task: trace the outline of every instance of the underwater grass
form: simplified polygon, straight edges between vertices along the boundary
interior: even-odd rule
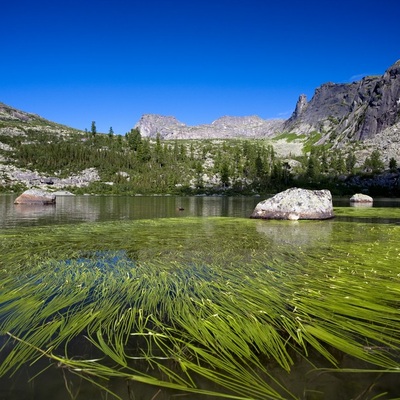
[[[3,340],[0,375],[9,374],[26,364],[45,357],[107,390],[108,379],[116,377],[175,390],[236,399],[280,399],[297,398],[298,394],[290,392],[286,380],[299,358],[307,360],[310,352],[317,351],[327,362],[326,367],[345,373],[336,350],[368,363],[366,370],[380,370],[384,373],[399,373],[400,315],[398,304],[400,252],[400,227],[395,224],[379,224],[326,221],[322,223],[305,221],[300,222],[262,221],[221,218],[177,219],[79,225],[2,231],[0,238],[1,257],[0,284],[0,330]],[[94,348],[93,356],[76,353],[73,341],[83,337]],[[210,381],[217,387],[210,391],[201,385],[202,380]]]

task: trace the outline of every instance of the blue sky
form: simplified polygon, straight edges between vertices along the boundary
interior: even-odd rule
[[[326,82],[345,83],[370,74],[381,74],[400,57],[400,33],[399,28],[400,2],[396,0],[277,1],[257,0],[130,0],[63,1],[21,0],[16,2],[8,1],[0,7],[0,102],[79,129],[90,129],[91,121],[95,121],[98,131],[107,133],[111,125],[116,133],[124,134],[134,126],[142,114],[149,113],[172,115],[188,125],[208,123],[224,115],[258,115],[263,118],[288,118],[294,109],[298,96],[304,92],[310,100],[316,87]]]

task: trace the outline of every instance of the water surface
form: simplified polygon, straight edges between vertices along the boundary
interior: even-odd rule
[[[13,205],[16,195],[0,195],[0,228],[23,226],[32,226],[86,222],[93,222],[158,218],[166,218],[194,216],[199,217],[221,216],[226,217],[241,217],[246,218],[250,216],[258,202],[265,199],[257,196],[251,197],[237,196],[233,197],[221,196],[190,196],[186,197],[176,196],[58,196],[55,206],[25,205]],[[400,207],[400,199],[381,198],[374,201],[372,208],[389,207]],[[334,198],[334,207],[350,207],[349,198]]]
[[[224,310],[220,303],[226,295],[234,312],[232,317],[253,323],[252,312],[258,317],[260,310],[247,311],[247,307],[257,302],[273,321],[299,321],[297,335],[301,335],[304,324],[319,334],[332,332],[349,333],[364,341],[360,332],[368,336],[377,327],[386,344],[378,347],[371,340],[362,350],[368,353],[387,347],[396,359],[400,345],[400,325],[398,307],[400,251],[400,209],[395,201],[374,202],[374,207],[360,209],[347,207],[346,199],[335,200],[337,218],[325,221],[274,221],[252,220],[248,217],[261,199],[257,197],[203,197],[139,196],[135,197],[93,196],[59,197],[55,207],[21,207],[13,204],[14,196],[0,196],[0,282],[0,321],[32,342],[46,328],[67,321],[74,325],[74,309],[89,317],[95,309],[99,314],[98,326],[114,326],[120,319],[103,313],[105,308],[118,304],[121,314],[133,298],[140,302],[146,297],[149,302],[162,293],[148,317],[163,307],[171,311],[172,329],[185,332],[173,307],[190,303],[198,292],[199,303],[208,305],[204,319],[196,315],[198,325],[206,319],[215,320]],[[345,372],[339,372],[312,347],[306,356],[299,350],[290,355],[295,362],[289,373],[270,357],[260,357],[262,364],[281,384],[282,398],[334,400],[339,399],[390,399],[399,398],[398,372],[383,373],[377,366],[356,358],[341,350],[343,342],[331,347],[331,337],[325,346]],[[0,378],[0,397],[8,400],[113,398],[86,382],[83,375],[75,375],[61,363],[53,363],[38,354],[34,362],[19,369],[12,378]],[[214,399],[218,397],[197,395],[114,377],[108,381],[107,387],[125,400]],[[69,344],[68,353],[74,360],[102,358],[102,353],[90,345],[85,335],[78,335]],[[227,392],[213,381],[197,375],[196,384],[203,389]],[[273,384],[269,375],[254,369],[260,380]],[[150,370],[161,379],[165,377],[147,364],[139,364],[143,371]],[[9,342],[0,354],[1,361],[13,349]],[[137,292],[131,289],[138,281],[143,295],[135,297]],[[21,320],[22,331],[14,324],[13,315]],[[129,353],[137,355],[135,345],[130,344]],[[386,337],[384,331],[393,328],[393,333]],[[61,346],[55,354],[62,354],[66,350]],[[265,400],[261,394],[250,398]],[[71,306],[70,295],[77,296]],[[282,388],[295,395],[291,398]],[[47,324],[41,328],[43,317]]]

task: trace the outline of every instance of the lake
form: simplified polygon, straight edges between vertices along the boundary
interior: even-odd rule
[[[2,195],[0,199],[0,228],[23,226],[35,226],[53,224],[59,224],[83,222],[96,222],[118,220],[127,220],[161,218],[185,217],[189,216],[202,217],[218,216],[247,217],[251,214],[256,204],[260,201],[260,197],[229,197],[213,196],[209,197],[203,196],[184,197],[166,196],[64,196],[58,197],[56,206],[14,206],[15,195]]]
[[[0,356],[0,399],[69,399],[114,398],[111,392],[123,400],[205,399],[229,398],[244,399],[348,399],[399,398],[400,313],[397,309],[400,290],[400,199],[380,199],[371,207],[350,207],[347,199],[334,199],[336,218],[325,221],[261,221],[248,218],[261,197],[87,196],[58,197],[56,206],[15,206],[12,194],[0,197],[0,321],[2,350]]]
[[[106,221],[185,217],[189,216],[196,217],[230,217],[247,218],[253,211],[257,203],[263,199],[259,197],[194,196],[190,197],[160,196],[58,196],[56,206],[28,206],[20,205],[16,207],[13,203],[17,195],[0,195],[0,228],[31,226],[85,222],[99,222]],[[381,198],[374,201],[373,207],[389,207],[393,208],[400,207],[400,199],[390,198]],[[334,206],[340,206],[345,207],[350,205],[348,198],[334,198]]]

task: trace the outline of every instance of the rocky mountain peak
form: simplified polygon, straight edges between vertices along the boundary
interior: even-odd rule
[[[308,103],[307,102],[307,98],[305,94],[301,94],[296,104],[295,110],[292,115],[291,119],[295,119],[300,117],[303,113],[307,107]]]
[[[159,133],[162,139],[212,139],[227,138],[250,137],[264,137],[273,136],[282,126],[283,120],[277,119],[265,120],[257,116],[245,116],[241,117],[231,116],[224,116],[214,121],[210,124],[205,124],[194,126],[189,126],[177,120],[175,117],[163,116],[155,114],[146,114],[141,117],[139,121],[135,126],[140,132],[142,136],[153,138]]]
[[[285,122],[283,130],[295,132],[299,134],[315,131],[320,132],[324,136],[322,141],[364,140],[372,137],[386,128],[395,124],[400,120],[400,60],[393,65],[381,76],[368,76],[356,82],[340,84],[326,83],[317,88],[310,102],[305,106],[304,99],[300,98],[297,103],[295,111],[290,119]]]
[[[367,76],[358,81],[347,83],[339,83],[327,82],[316,88],[312,99],[308,101],[306,95],[300,94],[293,113],[289,119],[285,121],[278,119],[265,120],[255,115],[242,117],[226,116],[221,117],[209,124],[194,126],[188,126],[180,122],[174,117],[168,117],[151,114],[144,115],[136,125],[143,136],[154,137],[158,132],[164,139],[192,139],[250,137],[272,137],[284,131],[300,134],[307,134],[316,131],[322,134],[321,143],[328,141],[335,145],[343,141],[365,140],[394,125],[400,121],[400,59],[381,76]]]
[[[142,136],[153,138],[160,134],[162,137],[169,134],[171,131],[178,130],[186,126],[186,125],[178,120],[173,116],[164,116],[156,114],[144,114],[133,128],[139,129]]]

